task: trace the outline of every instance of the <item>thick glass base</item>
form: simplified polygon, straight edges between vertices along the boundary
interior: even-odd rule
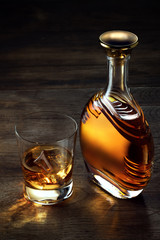
[[[108,192],[115,197],[122,199],[127,199],[135,197],[139,195],[143,190],[144,189],[136,190],[129,190],[121,186],[109,177],[98,170],[92,167],[90,167],[87,163],[87,168],[89,173],[89,177],[91,181],[92,181],[102,188],[104,190]]]
[[[50,190],[40,190],[36,189],[26,186],[24,186],[24,195],[26,199],[39,204],[44,205],[51,205],[56,204],[68,198],[72,195],[73,189],[73,181],[71,181],[68,185],[58,189]]]

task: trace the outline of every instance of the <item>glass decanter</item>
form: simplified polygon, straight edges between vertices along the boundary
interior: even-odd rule
[[[138,37],[134,34],[130,32],[117,30],[103,33],[100,37],[100,43],[105,49],[107,54],[108,78],[108,87],[94,95],[87,103],[82,113],[80,127],[80,138],[81,148],[90,179],[95,183],[114,196],[122,199],[135,197],[141,193],[150,180],[153,160],[153,141],[149,125],[145,119],[143,111],[134,99],[127,87],[128,71],[128,64],[130,57],[131,50],[138,44]]]

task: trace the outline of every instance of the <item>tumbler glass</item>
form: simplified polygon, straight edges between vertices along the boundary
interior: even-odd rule
[[[73,191],[73,182],[72,175],[77,129],[77,123],[73,118],[64,114],[57,113],[50,111],[42,111],[27,114],[22,118],[18,120],[15,126],[15,131],[23,174],[24,180],[24,195],[26,199],[44,205],[52,205],[70,197]]]

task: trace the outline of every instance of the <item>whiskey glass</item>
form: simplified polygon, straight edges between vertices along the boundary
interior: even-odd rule
[[[17,121],[15,127],[15,131],[21,163],[24,180],[24,195],[26,199],[44,205],[53,205],[70,197],[73,191],[73,183],[72,176],[74,157],[76,139],[77,129],[77,123],[73,118],[64,114],[56,113],[52,111],[41,111],[27,114]]]

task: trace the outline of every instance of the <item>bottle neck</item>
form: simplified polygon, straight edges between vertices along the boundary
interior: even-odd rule
[[[127,87],[128,71],[128,65],[130,57],[130,55],[127,55],[123,56],[115,57],[107,56],[108,75],[107,74],[108,80],[108,87],[106,91],[105,95],[110,95],[111,92],[122,94],[125,96],[127,95],[127,97],[130,95]]]

